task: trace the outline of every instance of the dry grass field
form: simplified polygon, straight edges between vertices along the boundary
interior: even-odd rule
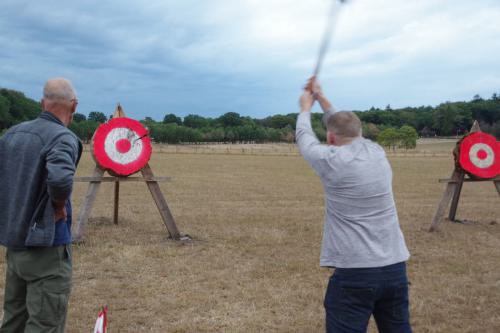
[[[140,183],[121,184],[121,201],[119,226],[112,224],[112,184],[103,184],[87,229],[85,243],[74,247],[74,285],[70,303],[67,332],[91,332],[100,305],[107,304],[109,308],[109,332],[190,332],[255,332],[312,333],[324,331],[322,302],[327,281],[331,272],[318,266],[323,217],[323,196],[320,182],[292,145],[279,145],[278,147],[254,146],[251,153],[238,151],[249,147],[233,147],[235,153],[219,151],[201,153],[186,147],[178,148],[177,152],[157,147],[151,163],[156,175],[173,176],[173,181],[161,185],[181,231],[195,239],[191,244],[178,244],[167,239],[166,230],[145,185]],[[450,176],[453,164],[449,152],[454,143],[420,144],[417,150],[420,154],[391,154],[390,159],[394,172],[394,191],[402,228],[412,256],[409,262],[411,317],[414,333],[500,332],[500,223],[500,213],[499,198],[492,183],[465,184],[457,217],[475,221],[469,224],[443,223],[439,233],[426,232],[444,186],[437,181]],[[79,176],[90,175],[95,164],[87,152],[78,171]],[[74,192],[75,211],[79,208],[86,190],[86,184],[78,183]],[[5,273],[4,249],[0,249],[0,275]],[[0,281],[0,301],[3,301],[4,277]],[[377,332],[372,323],[369,332]]]

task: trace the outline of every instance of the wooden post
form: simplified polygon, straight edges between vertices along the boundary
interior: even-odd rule
[[[114,224],[117,225],[118,225],[119,207],[119,194],[120,184],[118,180],[115,181],[114,204]]]
[[[452,172],[451,180],[454,181],[448,183],[442,197],[437,209],[434,215],[429,231],[432,232],[437,230],[439,224],[442,220],[445,213],[445,211],[449,204],[455,194],[458,187],[457,185],[460,180],[461,172],[456,169]],[[456,201],[458,205],[458,197]]]
[[[458,181],[454,190],[453,197],[451,204],[449,215],[448,217],[450,221],[455,221],[456,213],[457,210],[463,184],[465,173],[463,170],[458,170],[458,176],[457,174]]]
[[[146,183],[156,204],[165,225],[169,233],[171,238],[176,240],[180,240],[180,234],[178,230],[173,217],[166,201],[161,191],[159,184],[155,181],[151,181]],[[153,172],[148,163],[141,171],[144,178],[154,178]]]
[[[90,215],[101,181],[97,179],[97,181],[90,182],[85,199],[79,213],[76,223],[75,229],[75,233],[73,237],[73,242],[81,242],[83,238],[84,229]],[[100,178],[104,175],[104,170],[96,166],[95,171],[94,169],[93,177]]]
[[[459,170],[460,174],[458,176],[458,180],[459,180],[455,189],[450,209],[449,215],[448,217],[450,221],[455,221],[456,213],[457,210],[463,184],[465,174],[464,170]],[[470,133],[473,133],[481,131],[480,128],[479,124],[477,120],[475,120],[471,128]],[[457,153],[458,155],[458,150]]]
[[[497,191],[500,197],[500,180],[496,180],[495,182],[494,180],[494,183],[496,187]]]

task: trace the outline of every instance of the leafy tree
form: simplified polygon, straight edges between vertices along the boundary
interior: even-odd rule
[[[293,143],[295,140],[295,133],[293,129],[289,127],[287,128],[281,129],[281,134],[280,141],[289,143]],[[324,128],[321,127],[321,129],[316,129],[316,134],[318,137],[318,139],[324,141],[326,136],[325,137],[325,132]]]
[[[295,127],[296,119],[293,118],[288,115],[275,115],[266,119],[266,124],[268,127],[275,128],[284,128],[288,126],[290,126]]]
[[[498,103],[498,100],[493,100],[489,101],[483,101],[471,103],[470,108],[471,113],[473,118],[481,121],[490,124],[500,121],[500,103]]]
[[[225,135],[224,129],[220,127],[216,128],[211,129],[204,133],[203,137],[204,141],[213,142],[220,142],[224,141]]]
[[[375,124],[369,123],[364,123],[362,127],[363,136],[371,140],[376,141],[379,134],[380,134],[380,130]]]
[[[105,114],[101,112],[97,111],[91,111],[88,116],[88,120],[90,121],[94,121],[100,123],[105,123],[107,120],[107,118]]]
[[[265,140],[269,142],[279,142],[281,138],[282,135],[281,130],[272,128],[266,128],[265,131],[266,133]]]
[[[86,121],[76,122],[72,122],[69,127],[69,129],[73,131],[83,142],[88,143],[89,143],[96,129],[97,129],[100,124],[99,122],[92,120],[88,120]]]
[[[200,128],[207,127],[209,123],[207,119],[201,116],[192,114],[190,114],[185,117],[184,118],[183,125],[187,127],[194,128]]]
[[[237,141],[237,135],[234,131],[233,128],[229,128],[225,130],[225,134],[224,141],[229,142],[233,142]]]
[[[433,116],[433,127],[438,129],[439,135],[453,135],[457,133],[457,131],[464,131],[469,128],[472,123],[472,116],[470,110],[459,107],[459,105],[450,102],[439,105],[435,110]]]
[[[480,121],[482,130],[500,137],[500,98],[496,92],[488,99],[484,99],[478,95],[468,102],[446,102],[436,107],[426,106],[394,109],[389,105],[384,109],[372,107],[367,111],[355,111],[363,123],[363,132],[366,137],[376,140],[387,147],[412,147],[416,139],[415,131],[424,135],[457,135],[466,132],[472,124],[473,119]],[[260,142],[293,142],[297,113],[282,115],[275,115],[262,119],[256,119],[241,116],[233,111],[214,119],[192,114],[185,117],[183,121],[173,114],[167,114],[160,123],[149,117],[141,121],[150,130],[151,136],[155,142],[166,142],[171,143],[208,141],[225,142],[251,141]],[[41,111],[40,104],[17,91],[6,89],[0,89],[0,133],[12,126],[23,121],[36,118]],[[74,116],[74,121],[70,127],[82,140],[89,141],[98,125],[107,120],[102,112],[92,111],[88,117],[77,112]],[[321,113],[313,113],[311,117],[312,127],[320,140],[325,140],[326,132]]]
[[[13,90],[4,89],[0,89],[0,94],[8,100],[10,105],[9,112],[12,118],[19,120],[16,123],[36,118],[40,113],[41,109],[40,103],[33,100],[25,97],[23,93]]]
[[[12,125],[14,118],[10,115],[9,111],[10,107],[10,103],[8,99],[0,94],[0,129],[9,127]]]
[[[431,107],[422,107],[414,109],[415,119],[415,125],[414,127],[418,130],[422,130],[426,127],[430,129],[431,128],[433,127],[433,108]]]
[[[410,126],[406,125],[401,127],[398,131],[398,136],[400,141],[400,145],[406,149],[412,149],[416,147],[416,143],[418,138],[418,134],[414,128]]]
[[[228,112],[223,115],[216,120],[221,123],[223,127],[232,127],[241,126],[243,122],[243,120],[238,113],[234,112]]]
[[[180,126],[181,124],[182,126],[182,119],[174,114],[166,114],[163,120],[163,124],[174,123]]]
[[[382,146],[395,149],[400,139],[398,131],[394,128],[388,128],[384,130],[378,135],[377,140]]]
[[[483,101],[482,97],[478,94],[477,94],[473,96],[473,102],[478,102]]]
[[[87,119],[87,118],[84,114],[78,113],[74,113],[73,118],[73,122],[80,123],[78,122],[86,121]]]

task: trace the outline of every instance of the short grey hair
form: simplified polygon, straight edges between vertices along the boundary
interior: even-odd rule
[[[354,112],[346,111],[342,111],[340,112],[336,112],[331,114],[326,117],[325,122],[328,131],[336,135],[343,137],[349,138],[353,138],[358,137],[362,135],[362,126],[361,122],[359,118]]]
[[[76,92],[69,80],[62,78],[55,78],[53,79],[49,79],[46,83],[43,90],[43,98],[52,101],[69,101],[76,98]]]

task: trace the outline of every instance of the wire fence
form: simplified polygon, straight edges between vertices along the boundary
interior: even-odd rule
[[[156,154],[184,154],[225,155],[242,155],[265,156],[299,156],[300,154],[296,145],[284,143],[264,144],[257,144],[253,143],[243,144],[213,143],[197,143],[195,144],[153,144],[153,152]],[[452,157],[451,152],[453,145],[440,146],[418,145],[416,149],[404,149],[400,148],[392,149],[386,149],[387,156],[392,157]],[[90,145],[85,145],[83,150],[90,153]]]

